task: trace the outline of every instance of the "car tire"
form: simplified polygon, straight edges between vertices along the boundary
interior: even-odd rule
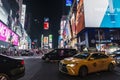
[[[0,73],[0,80],[10,80],[8,76],[9,75],[3,74],[5,73]]]
[[[88,71],[87,67],[83,66],[82,67],[81,66],[79,70],[79,74],[81,77],[85,77],[88,73]]]
[[[113,71],[114,70],[114,66],[111,62],[108,66],[108,71]]]

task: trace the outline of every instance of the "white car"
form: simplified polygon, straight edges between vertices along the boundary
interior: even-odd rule
[[[120,64],[120,50],[118,50],[114,51],[111,55],[114,56],[112,57],[116,59],[117,64]]]

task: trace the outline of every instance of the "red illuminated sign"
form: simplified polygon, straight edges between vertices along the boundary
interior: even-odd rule
[[[49,22],[44,22],[44,29],[47,29],[45,30],[49,29]]]

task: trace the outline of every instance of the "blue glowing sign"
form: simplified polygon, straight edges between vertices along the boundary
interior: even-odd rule
[[[66,0],[66,6],[71,6],[72,4],[72,0]]]

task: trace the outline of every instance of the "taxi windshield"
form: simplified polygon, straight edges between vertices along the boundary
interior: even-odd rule
[[[77,54],[73,56],[74,58],[87,59],[88,58],[90,54],[88,53],[80,53],[82,54]]]

